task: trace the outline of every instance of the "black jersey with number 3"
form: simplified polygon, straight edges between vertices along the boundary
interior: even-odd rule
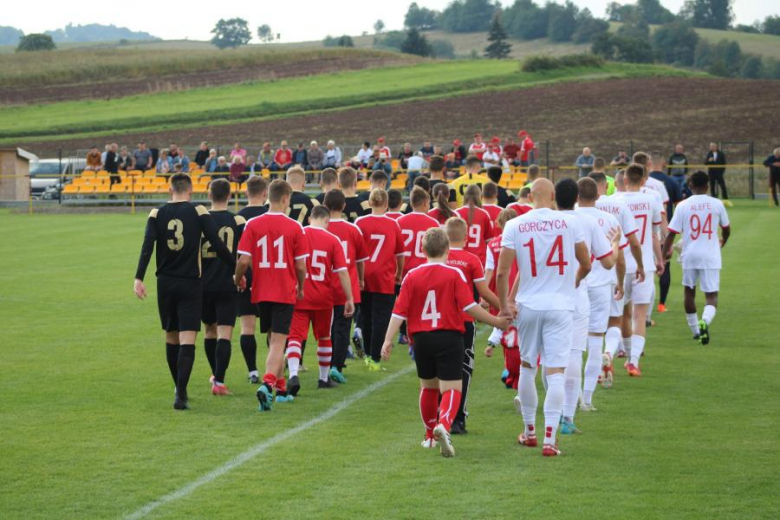
[[[233,280],[234,270],[219,259],[211,242],[202,237],[201,246],[203,291],[231,291],[236,289]],[[226,210],[218,211],[211,210],[210,213],[218,229],[218,236],[235,257],[238,243],[246,222],[245,218]]]
[[[135,279],[143,280],[152,254],[156,248],[156,274],[181,278],[191,278],[196,279],[201,277],[201,234],[213,244],[213,249],[222,261],[234,269],[236,260],[217,234],[217,226],[205,207],[186,201],[180,202],[169,202],[159,208],[152,210],[147,220],[144,240]]]

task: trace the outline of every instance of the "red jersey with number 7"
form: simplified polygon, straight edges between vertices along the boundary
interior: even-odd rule
[[[304,285],[304,299],[296,302],[296,309],[309,310],[322,310],[331,309],[334,305],[334,281],[340,285],[338,272],[348,270],[346,261],[340,240],[334,235],[325,229],[309,226],[305,233],[305,239],[308,247],[309,255],[306,259],[306,279]]]
[[[397,222],[383,215],[375,215],[371,214],[358,218],[355,223],[363,234],[365,244],[368,250],[369,258],[366,262],[364,276],[364,291],[385,294],[395,294],[396,257],[404,255],[403,240],[400,228]]]
[[[462,313],[475,305],[473,290],[468,284],[462,272],[458,269],[442,263],[426,263],[410,271],[404,279],[393,310],[394,317],[406,320],[408,333],[412,336],[417,333],[445,330],[465,332],[464,322]]]
[[[405,262],[403,271],[404,276],[412,269],[427,262],[427,258],[422,248],[422,239],[428,229],[440,227],[438,221],[424,213],[412,212],[399,218],[397,221],[401,229],[404,243]]]
[[[468,230],[465,250],[477,256],[484,267],[486,259],[486,254],[487,242],[494,236],[493,226],[493,222],[488,212],[476,206],[473,210],[471,221],[469,221],[469,207],[465,206],[456,210],[457,214],[468,223]]]
[[[297,277],[294,261],[307,258],[308,251],[303,228],[301,224],[281,213],[268,212],[248,221],[238,246],[238,253],[252,257],[252,303],[271,302],[290,304],[295,304],[297,300]]]
[[[331,219],[328,226],[328,230],[339,239],[344,252],[350,278],[354,302],[356,304],[361,302],[357,263],[368,261],[368,254],[362,233],[358,227],[346,220],[340,219]],[[334,297],[334,305],[338,306],[346,304],[346,296],[337,277],[335,277],[333,285]]]

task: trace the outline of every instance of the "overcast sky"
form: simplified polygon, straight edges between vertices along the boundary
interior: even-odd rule
[[[211,38],[210,31],[219,18],[241,17],[248,20],[254,34],[258,25],[267,24],[287,42],[323,39],[327,35],[373,33],[372,27],[377,19],[382,19],[388,29],[402,29],[404,14],[412,0],[330,0],[323,2],[296,0],[275,1],[261,0],[225,0],[200,7],[198,3],[187,0],[137,0],[133,2],[115,4],[76,0],[65,2],[46,0],[26,0],[10,9],[4,9],[0,25],[10,25],[29,33],[64,27],[68,23],[78,24],[97,23],[124,26],[136,31],[145,31],[164,39],[186,39],[205,40]],[[770,14],[780,14],[779,0],[739,0],[733,2],[737,23],[749,24]],[[608,0],[573,0],[579,7],[589,7],[595,15],[603,18]],[[451,0],[418,0],[418,5],[440,10]],[[662,4],[676,14],[684,0],[662,0]],[[503,0],[503,5],[511,5],[514,0]]]

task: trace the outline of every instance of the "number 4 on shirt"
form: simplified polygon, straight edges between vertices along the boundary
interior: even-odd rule
[[[432,322],[432,327],[436,328],[441,317],[441,313],[437,312],[436,297],[435,290],[428,290],[422,312],[421,318]]]

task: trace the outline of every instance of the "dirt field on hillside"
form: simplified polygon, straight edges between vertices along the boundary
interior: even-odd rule
[[[515,91],[366,108],[272,121],[197,128],[144,135],[121,135],[97,139],[98,144],[111,141],[132,145],[142,138],[162,146],[175,142],[192,150],[201,140],[228,145],[238,140],[253,151],[265,140],[276,142],[283,138],[291,142],[334,139],[351,154],[361,142],[385,135],[395,151],[405,140],[419,145],[424,139],[447,146],[456,136],[468,143],[476,130],[487,136],[512,136],[520,129],[527,129],[538,143],[550,142],[550,165],[570,165],[584,146],[591,146],[596,155],[611,157],[619,147],[633,147],[669,154],[675,142],[684,143],[690,161],[701,160],[710,141],[755,141],[757,159],[780,144],[780,82],[747,80],[654,78],[600,81],[539,87]],[[51,143],[32,143],[24,146],[41,155],[51,155],[59,146],[68,151],[87,147],[97,140],[81,139]],[[745,161],[747,146],[734,144],[724,147],[731,163]]]

